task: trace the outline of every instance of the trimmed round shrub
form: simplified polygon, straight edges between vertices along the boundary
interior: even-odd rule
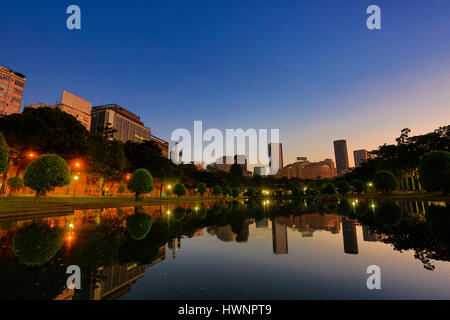
[[[240,192],[239,188],[236,187],[232,189],[232,196],[235,198],[239,197],[240,193]]]
[[[7,183],[10,189],[10,193],[13,193],[23,188],[24,186],[23,180],[19,177],[13,177],[9,179],[8,179]]]
[[[196,215],[199,219],[203,220],[206,219],[207,215],[207,210],[205,208],[201,208],[196,211]]]
[[[186,209],[181,207],[176,207],[174,211],[174,219],[179,222],[183,220],[186,215]]]
[[[328,206],[328,210],[331,212],[336,212],[337,210],[337,208],[338,204],[333,202],[334,203],[330,203]]]
[[[368,206],[364,203],[360,203],[355,209],[355,215],[359,217],[362,217],[366,215],[370,210]]]
[[[345,194],[349,192],[350,192],[351,188],[350,184],[345,180],[340,180],[342,181],[337,182],[337,191],[341,194]]]
[[[142,240],[146,238],[150,231],[153,223],[153,217],[147,214],[135,213],[134,215],[128,216],[126,220],[126,224],[127,230],[131,238],[135,240]]]
[[[2,174],[6,172],[7,170],[9,158],[9,153],[7,144],[3,134],[0,131],[0,174]]]
[[[325,190],[324,190],[326,194],[331,195],[337,194],[336,193],[336,186],[332,183],[330,182],[325,185]]]
[[[223,210],[223,208],[221,206],[217,205],[213,205],[211,209],[210,210],[213,215],[217,215],[221,213]]]
[[[378,206],[375,212],[375,216],[380,222],[386,226],[392,227],[397,225],[401,222],[402,216],[402,212],[400,206],[396,205],[395,202],[391,201],[384,201],[386,202],[382,202],[380,206]]]
[[[383,171],[378,171],[375,176],[375,186],[378,191],[387,192],[393,191],[397,188],[397,184],[396,180],[394,176],[391,172],[386,170],[381,170]]]
[[[232,195],[232,191],[230,187],[225,187],[224,190],[223,194],[226,196],[230,196]]]
[[[43,265],[52,259],[60,249],[63,243],[64,231],[62,228],[50,228],[49,225],[41,223],[34,223],[16,231],[13,240],[13,250],[20,263],[27,265],[34,266]]]
[[[186,186],[185,188],[184,184],[179,183],[177,184],[176,184],[173,190],[173,193],[178,196],[182,196],[186,194]]]
[[[450,152],[442,151],[433,151],[423,156],[420,161],[419,168],[419,179],[422,186],[426,191],[431,192],[436,192],[441,191],[445,194],[450,193]]]
[[[300,197],[302,193],[300,188],[296,186],[296,188],[295,186],[292,190],[292,195],[296,197]]]
[[[46,154],[41,156],[40,156],[29,164],[25,170],[23,182],[25,186],[27,186],[36,191],[37,196],[47,194],[45,193],[52,190],[56,187],[62,187],[71,183],[71,176],[69,167],[64,159],[55,154]]]
[[[212,193],[214,196],[218,196],[223,194],[223,192],[222,188],[218,185],[217,185],[213,187]]]
[[[350,215],[351,211],[352,211],[352,207],[350,203],[347,199],[342,199],[338,205],[337,204],[337,209],[338,213],[345,215]]]
[[[204,193],[208,192],[207,191],[207,187],[205,183],[202,183],[198,184],[197,188],[197,192],[203,197]]]
[[[361,180],[357,179],[356,179],[351,182],[351,187],[354,192],[358,193],[358,194],[363,192],[365,190],[365,186],[363,182]]]
[[[140,194],[145,193],[151,192],[154,188],[153,178],[152,177],[150,173],[146,169],[140,168],[135,171],[132,176],[127,185],[128,189],[135,193],[135,199],[137,200],[141,200]]]

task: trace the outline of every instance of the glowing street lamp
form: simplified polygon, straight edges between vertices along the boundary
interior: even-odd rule
[[[36,158],[36,153],[32,151],[31,151],[29,152],[28,152],[26,156],[28,157],[26,158],[32,159]]]

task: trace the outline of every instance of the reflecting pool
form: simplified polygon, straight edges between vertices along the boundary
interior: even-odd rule
[[[280,200],[267,198],[241,201],[225,201],[169,204],[137,207],[79,210],[73,212],[41,216],[19,221],[0,219],[0,299],[295,299],[450,299],[450,204],[446,202],[414,201],[389,201],[345,199],[318,203],[314,198]],[[81,272],[80,289],[71,290],[66,287],[68,277],[67,268],[72,265],[79,265]],[[378,266],[380,271],[380,289],[369,290],[367,283],[372,274],[367,272],[368,266]]]

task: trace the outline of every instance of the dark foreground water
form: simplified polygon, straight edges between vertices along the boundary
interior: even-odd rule
[[[450,204],[443,202],[438,203],[417,201],[390,202],[346,200],[318,204],[313,198],[283,201],[260,199],[254,201],[199,203],[106,209],[83,210],[26,221],[0,221],[0,299],[450,299]],[[73,290],[66,289],[67,269],[72,264],[81,268],[81,289]],[[369,290],[367,286],[367,268],[372,265],[379,266],[381,289]]]

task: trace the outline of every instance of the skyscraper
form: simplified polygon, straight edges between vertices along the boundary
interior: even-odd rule
[[[9,114],[20,113],[24,87],[25,87],[26,77],[22,74],[15,72],[14,71],[0,66],[0,116],[11,115]]]
[[[347,145],[346,140],[337,140],[335,141],[334,142],[334,147],[336,164],[337,172],[338,174],[342,174],[346,172],[348,170],[349,166],[347,147]]]
[[[276,175],[279,170],[283,169],[283,157],[282,144],[280,143],[270,143],[268,146],[269,166],[269,175]]]
[[[347,218],[343,218],[342,221],[343,242],[344,246],[344,252],[347,254],[358,254],[358,248],[357,235],[355,222],[352,220]]]
[[[368,151],[364,149],[360,149],[362,150],[355,150],[354,153],[354,157],[355,167],[359,167],[363,162],[367,161],[368,157]]]
[[[278,221],[279,218],[274,218],[272,222],[272,232],[273,248],[273,252],[275,255],[286,254],[288,253],[288,247],[287,230],[287,225]]]

